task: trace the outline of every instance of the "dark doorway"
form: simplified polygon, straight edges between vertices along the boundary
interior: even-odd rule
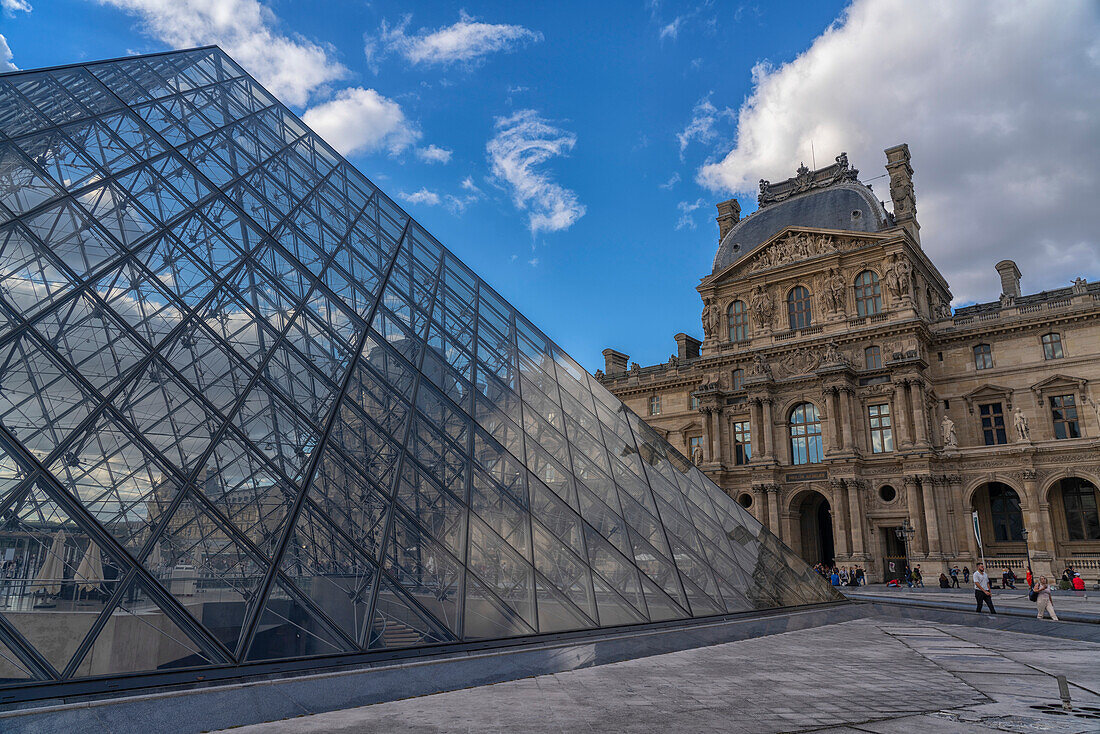
[[[828,500],[819,493],[810,491],[799,505],[800,548],[803,559],[811,564],[822,563],[831,566],[835,557],[831,510]]]
[[[903,571],[907,560],[904,542],[897,537],[896,527],[881,527],[879,532],[883,534],[884,541],[883,580],[888,581],[894,579],[904,579]]]

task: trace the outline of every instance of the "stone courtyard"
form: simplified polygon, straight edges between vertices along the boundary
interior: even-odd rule
[[[457,691],[233,729],[236,734],[313,734],[347,732],[530,732],[778,732],[803,731],[946,734],[960,732],[1100,732],[1100,644],[913,620],[870,618],[840,624]],[[1056,675],[1068,677],[1073,711],[1062,713]]]

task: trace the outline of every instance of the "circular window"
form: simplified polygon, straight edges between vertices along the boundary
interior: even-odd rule
[[[738,502],[742,507],[746,508],[750,508],[753,503],[753,499],[751,495],[746,493],[742,493],[738,498]]]
[[[734,252],[738,252],[740,249],[740,245],[738,244],[734,244],[732,248]]]
[[[858,220],[861,218],[862,214],[860,210],[854,210],[851,212],[851,216],[852,220]]]
[[[897,496],[896,490],[891,485],[884,485],[878,491],[880,498],[885,502],[891,502],[895,500]]]

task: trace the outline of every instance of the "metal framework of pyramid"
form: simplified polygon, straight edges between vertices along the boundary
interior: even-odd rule
[[[8,689],[177,671],[244,669],[248,664],[343,656],[745,612],[836,599],[819,577],[216,47],[0,75],[0,687]]]

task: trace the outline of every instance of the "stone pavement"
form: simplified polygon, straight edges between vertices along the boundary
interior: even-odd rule
[[[913,588],[889,588],[884,585],[872,585],[860,587],[843,587],[839,590],[850,598],[857,599],[870,596],[897,601],[931,602],[973,610],[975,602],[972,588],[946,589],[937,587]],[[1053,595],[1055,608],[1058,614],[1077,621],[1100,621],[1100,591],[1092,590],[1077,592],[1056,590]],[[1036,605],[1028,599],[1027,590],[1022,583],[1016,590],[993,590],[993,603],[999,611],[1027,612],[1034,616],[1036,612]]]
[[[938,623],[872,618],[492,685],[233,729],[234,734],[267,734],[483,732],[678,732],[773,732],[804,731],[944,734],[960,732],[1045,731],[1072,734],[1100,731],[1100,645]],[[1056,674],[1069,676],[1075,711],[1061,714]]]

